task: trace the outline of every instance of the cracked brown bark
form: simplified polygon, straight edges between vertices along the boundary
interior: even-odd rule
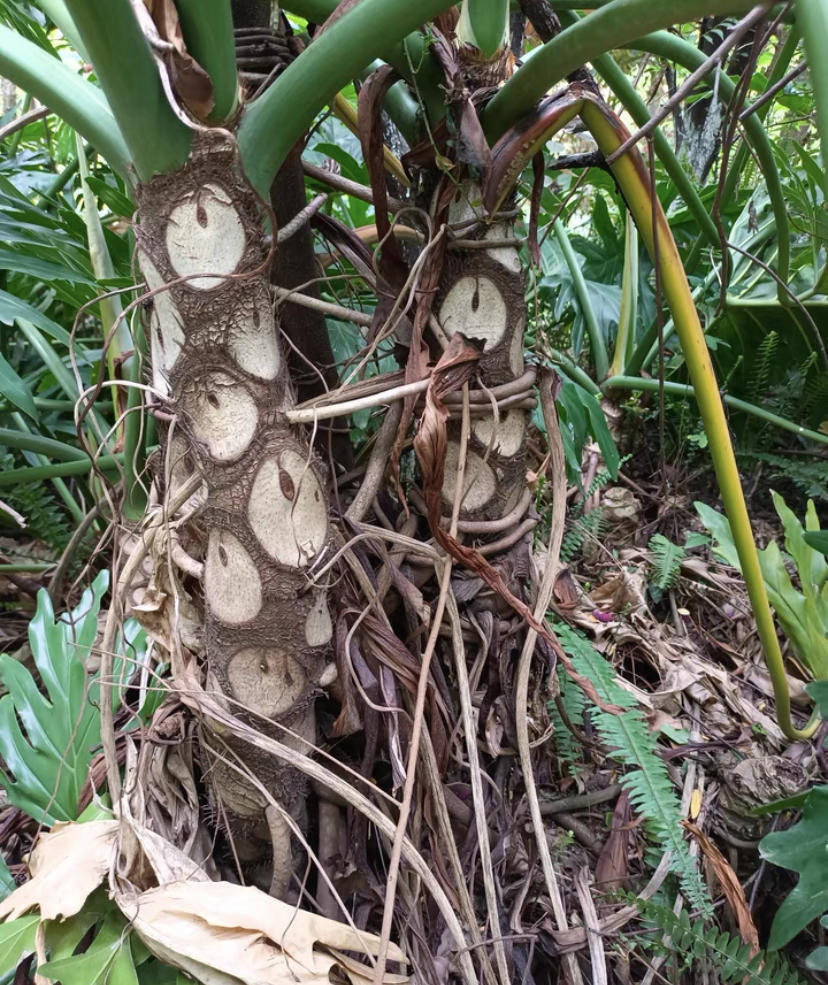
[[[304,750],[315,740],[314,698],[318,695],[332,630],[324,588],[310,585],[309,571],[328,545],[329,527],[324,473],[302,436],[288,426],[284,413],[295,401],[284,352],[280,348],[269,290],[269,256],[265,247],[265,210],[243,177],[233,145],[219,133],[198,136],[190,160],[177,172],[155,178],[138,189],[137,260],[152,296],[149,323],[154,387],[167,397],[176,416],[167,436],[171,468],[166,485],[174,490],[195,470],[203,476],[205,493],[199,516],[204,550],[204,642],[209,684],[223,695],[234,712],[260,730]],[[217,814],[226,822],[241,862],[253,861],[273,850],[272,893],[284,896],[291,873],[291,835],[285,818],[238,769],[250,768],[286,813],[301,824],[307,790],[299,774],[203,727],[202,738],[209,760],[208,778]]]

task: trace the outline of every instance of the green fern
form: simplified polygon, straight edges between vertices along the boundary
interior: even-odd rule
[[[612,480],[613,476],[610,471],[605,468],[597,471],[595,476],[587,489],[585,493],[585,499],[589,499],[593,495],[608,484]],[[619,462],[619,466],[625,462],[628,455]]]
[[[577,519],[563,537],[560,550],[560,558],[563,564],[568,564],[582,549],[585,541],[591,538],[599,539],[602,535],[606,524],[605,512],[602,506],[598,506]]]
[[[660,533],[656,533],[651,538],[648,544],[648,549],[651,555],[651,584],[659,590],[663,591],[672,587],[679,572],[685,556],[684,548],[674,543]]]
[[[630,768],[621,781],[629,796],[632,806],[645,820],[648,831],[663,849],[671,852],[671,868],[678,877],[689,906],[707,916],[713,915],[710,899],[697,867],[682,836],[680,804],[664,763],[658,753],[656,737],[650,730],[634,700],[617,682],[612,668],[584,636],[564,623],[555,625],[555,631],[564,650],[570,657],[577,671],[592,681],[600,698],[625,710],[620,714],[611,714],[595,708],[592,713],[596,729],[616,760]]]
[[[14,487],[10,487],[4,491],[4,500],[26,519],[26,536],[44,541],[53,551],[60,552],[65,548],[71,534],[71,527],[61,508],[55,500],[50,488],[45,483],[27,483]],[[3,457],[3,468],[14,468],[14,458],[10,454]]]
[[[767,453],[758,452],[748,456],[765,462],[771,466],[769,477],[773,479],[781,478],[792,482],[807,498],[822,499],[828,499],[828,469],[824,460],[806,460]]]
[[[559,762],[574,776],[577,771],[577,764],[581,759],[581,749],[555,702],[549,702],[548,711],[554,730],[554,740]],[[569,676],[558,667],[559,693],[559,702],[571,724],[581,725],[587,703],[583,690],[569,678]]]
[[[689,962],[703,958],[713,964],[722,983],[740,983],[744,985],[805,985],[804,981],[785,959],[778,955],[760,952],[752,957],[750,947],[741,940],[714,927],[706,927],[703,918],[691,921],[686,910],[677,917],[670,908],[635,898],[635,902],[645,920],[670,938],[669,949]]]
[[[770,330],[756,350],[755,358],[748,381],[748,400],[754,402],[761,401],[762,397],[767,389],[780,340],[779,333],[774,330]]]

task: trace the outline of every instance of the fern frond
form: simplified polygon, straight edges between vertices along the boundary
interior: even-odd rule
[[[564,650],[569,656],[576,670],[592,681],[600,698],[625,710],[620,714],[610,714],[595,707],[591,713],[597,730],[615,759],[631,769],[621,779],[635,809],[645,820],[649,833],[671,856],[671,869],[678,877],[690,907],[708,917],[713,914],[710,899],[695,862],[682,835],[680,804],[664,763],[657,751],[657,743],[634,700],[616,681],[612,668],[583,635],[563,623],[555,625],[555,631]]]
[[[562,541],[560,552],[560,558],[563,564],[569,563],[579,552],[588,538],[600,538],[603,532],[605,524],[605,512],[603,507],[599,506],[580,516],[565,534]]]
[[[672,587],[679,572],[685,556],[684,548],[675,544],[662,534],[656,533],[651,538],[648,544],[648,549],[651,555],[651,563],[652,567],[651,582],[654,586],[662,591]]]
[[[808,498],[821,499],[828,499],[828,471],[824,460],[810,461],[767,453],[757,452],[748,456],[765,462],[771,466],[770,479],[782,478],[791,482]]]
[[[780,339],[779,333],[774,330],[770,330],[756,350],[755,358],[748,382],[748,400],[755,402],[760,401],[770,381],[770,372],[775,359]]]
[[[65,548],[71,534],[70,525],[61,508],[55,500],[50,488],[43,483],[28,483],[7,489],[3,498],[27,520],[26,533],[31,537],[44,541],[53,551],[60,552]]]
[[[572,733],[560,712],[555,702],[549,702],[548,711],[554,730],[554,741],[559,761],[574,775],[576,771],[576,764],[580,759],[580,745],[575,741]],[[585,695],[581,687],[574,683],[562,669],[558,667],[559,693],[560,704],[570,722],[577,725],[581,725],[587,704]]]
[[[612,477],[611,473],[606,469],[599,469],[586,491],[584,498],[587,499],[606,485],[611,481]]]
[[[635,902],[645,920],[670,937],[670,950],[692,959],[705,958],[712,962],[722,983],[726,984],[739,982],[743,985],[805,985],[804,981],[790,964],[780,955],[760,952],[752,956],[750,947],[740,939],[725,932],[718,931],[716,927],[706,927],[703,918],[691,921],[686,910],[677,917],[670,908],[636,898]]]

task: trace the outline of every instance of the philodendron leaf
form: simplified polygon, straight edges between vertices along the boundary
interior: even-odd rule
[[[814,531],[806,531],[803,535],[804,541],[813,549],[827,556],[828,556],[828,530],[818,530]]]
[[[0,752],[7,772],[0,771],[0,783],[11,801],[40,823],[48,824],[75,819],[80,791],[85,782],[93,751],[100,741],[99,702],[100,683],[86,672],[86,664],[97,633],[97,620],[101,598],[108,585],[108,572],[101,572],[73,612],[55,618],[47,593],[39,592],[36,613],[29,626],[29,643],[42,688],[27,668],[9,655],[0,655],[0,680],[9,692],[0,699]],[[140,656],[143,637],[133,619],[116,645],[118,654],[128,650],[131,659],[116,658],[113,672],[115,681],[126,681]],[[120,700],[121,688],[111,686],[107,691],[114,703]]]
[[[774,864],[799,872],[799,882],[778,909],[771,928],[768,950],[776,950],[783,946],[815,919],[828,911],[828,785],[820,785],[812,790],[804,806],[801,819],[787,830],[766,835],[759,844],[761,856]]]
[[[29,915],[0,925],[0,974],[4,977],[17,966],[26,955],[34,951],[35,941],[35,935],[40,918],[36,915]]]
[[[828,721],[828,681],[822,680],[805,685],[806,692],[814,701],[817,709],[820,715],[824,720]]]
[[[50,961],[38,966],[38,974],[50,979],[58,980],[64,985],[137,985],[138,981],[130,946],[130,928],[121,914],[112,912],[108,915],[100,929],[84,953]]]

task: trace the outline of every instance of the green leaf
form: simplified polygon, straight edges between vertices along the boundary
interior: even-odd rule
[[[8,895],[16,888],[15,882],[9,870],[5,860],[0,854],[0,899],[4,899]]]
[[[124,918],[120,914],[110,913],[106,918],[100,930],[84,953],[46,962],[38,967],[38,973],[45,977],[60,981],[64,985],[139,985],[132,957],[129,938],[131,932]]]
[[[108,586],[108,572],[101,573],[73,611],[56,619],[46,591],[38,593],[36,613],[29,626],[30,648],[45,695],[28,669],[8,655],[0,655],[0,680],[9,692],[0,699],[0,752],[8,772],[0,772],[0,783],[13,803],[39,822],[50,825],[59,820],[72,820],[76,817],[78,796],[84,783],[94,748],[100,743],[99,703],[101,699],[99,679],[87,676],[86,663],[95,640],[101,598]],[[134,649],[129,660],[115,659],[114,681],[129,679],[144,639],[133,619],[116,642],[116,652],[123,653],[126,646]],[[112,703],[118,703],[123,690],[117,686],[106,689]]]
[[[819,680],[821,681],[811,682],[805,686],[806,693],[813,699],[821,717],[828,722],[828,680]]]
[[[0,975],[5,976],[16,967],[25,956],[34,951],[35,941],[35,934],[41,918],[37,915],[28,915],[12,921],[0,924]]]
[[[583,635],[564,623],[557,623],[554,628],[564,650],[570,657],[576,670],[592,682],[598,695],[603,701],[619,706],[623,711],[614,715],[596,708],[591,709],[591,717],[602,740],[611,749],[613,758],[631,768],[620,778],[632,805],[646,820],[661,849],[671,851],[671,867],[680,877],[683,890],[692,906],[707,915],[712,914],[710,901],[696,864],[690,854],[682,836],[680,804],[663,760],[658,754],[656,737],[649,729],[633,697],[620,686],[610,665]]]
[[[576,476],[580,471],[580,460],[583,447],[589,434],[597,442],[603,456],[606,467],[614,479],[620,464],[620,456],[608,428],[602,409],[596,398],[583,387],[566,377],[562,376],[557,402],[562,414],[562,437],[566,451],[567,438],[572,449],[572,462],[576,468]]]
[[[7,27],[0,25],[0,74],[37,98],[84,136],[107,158],[111,166],[122,173],[126,173],[129,155],[115,119],[101,91],[51,54]]]
[[[70,342],[69,333],[64,329],[33,306],[22,300],[0,289],[0,321],[11,326],[18,319],[29,322],[42,330],[53,339],[68,346]]]
[[[0,394],[34,420],[38,421],[38,414],[32,395],[27,386],[0,352]]]
[[[819,971],[828,971],[828,947],[823,946],[817,948],[808,955],[805,960],[805,964],[809,969]]]
[[[651,580],[653,585],[662,591],[672,586],[677,576],[685,556],[684,549],[661,534],[657,533],[652,536],[648,544],[648,549],[651,553],[652,575]]]
[[[94,176],[90,176],[85,179],[90,189],[110,210],[114,214],[129,218],[131,218],[135,210],[133,202],[119,190],[101,179]]]
[[[828,530],[820,530],[816,531],[807,531],[803,534],[803,538],[806,544],[816,551],[828,556]]]
[[[0,248],[0,269],[26,274],[44,282],[49,283],[55,280],[63,280],[93,286],[96,281],[88,274],[63,264],[55,263],[35,256],[28,252]]]
[[[794,870],[800,875],[797,885],[781,904],[775,916],[770,933],[769,950],[776,950],[785,945],[813,920],[828,911],[828,785],[814,787],[806,802],[801,819],[788,830],[768,834],[760,841],[759,850],[763,858],[781,867]]]

